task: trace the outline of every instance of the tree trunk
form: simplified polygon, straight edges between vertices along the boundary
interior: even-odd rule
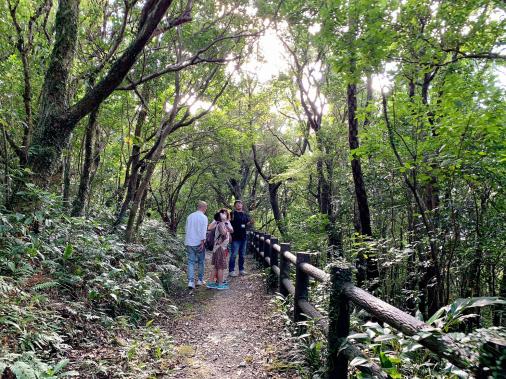
[[[371,237],[372,233],[369,207],[367,195],[364,182],[360,159],[354,155],[353,150],[359,148],[358,131],[358,121],[356,117],[357,106],[356,85],[350,83],[348,86],[347,96],[348,100],[348,113],[349,135],[349,146],[353,156],[351,163],[353,177],[360,222],[361,234]]]
[[[407,224],[408,242],[411,250],[408,254],[407,265],[406,269],[407,273],[404,287],[410,294],[406,302],[406,306],[410,314],[415,315],[417,309],[415,291],[417,291],[417,283],[418,281],[416,255],[415,251],[418,247],[414,246],[416,229],[414,214],[412,206],[412,194],[406,189],[406,194],[408,202],[407,205]]]
[[[28,160],[28,165],[35,174],[34,181],[46,188],[59,163],[61,153],[67,144],[71,133],[73,129],[62,123],[63,116],[68,109],[69,95],[69,80],[75,53],[77,38],[80,0],[59,0],[55,23],[55,42],[41,94],[41,102],[38,117]]]
[[[363,177],[360,159],[354,155],[354,150],[359,148],[358,129],[358,121],[356,116],[357,106],[356,84],[350,82],[347,87],[348,122],[349,130],[349,145],[352,155],[351,165],[354,184],[355,194],[358,210],[360,226],[360,234],[367,239],[372,238],[372,233],[370,213],[367,194]],[[359,273],[357,277],[358,284],[361,285],[364,278],[371,280],[378,278],[379,273],[377,263],[372,254],[368,254],[366,259],[359,257]]]
[[[495,306],[494,309],[494,325],[499,326],[506,326],[506,312],[503,306]],[[503,263],[501,268],[502,270],[502,277],[499,292],[499,296],[506,299],[506,260],[503,258]]]
[[[318,207],[320,213],[327,216],[328,222],[326,229],[329,247],[328,252],[328,259],[332,255],[330,247],[336,250],[339,256],[343,254],[342,239],[342,235],[341,231],[337,229],[335,210],[332,201],[333,191],[331,174],[332,172],[332,162],[326,159],[329,158],[318,158],[316,163],[317,179],[317,185]],[[326,154],[326,147],[322,138],[321,131],[321,125],[317,124],[314,128],[316,135],[316,141],[317,149],[324,154]],[[325,175],[325,171],[327,171],[327,176]]]
[[[65,155],[63,163],[63,178],[62,199],[64,206],[67,210],[70,209],[70,194],[71,172],[71,159],[72,161],[71,147],[68,145]],[[70,140],[69,143],[70,146]]]
[[[279,203],[278,195],[278,191],[282,183],[270,183],[269,181],[268,185],[269,199],[276,225],[283,239],[287,239],[288,233],[283,216],[280,210]]]
[[[24,130],[22,144],[23,151],[24,153],[23,158],[20,162],[22,166],[26,165],[28,156],[28,151],[30,146],[32,135],[33,126],[32,105],[31,107],[32,99],[32,94],[31,83],[30,70],[27,53],[23,48],[17,48],[20,50],[22,61],[23,66],[24,84],[23,99],[25,111],[26,119],[26,125],[24,126]]]
[[[147,116],[147,110],[145,106],[143,106],[138,115],[134,135],[134,141],[129,163],[130,173],[126,179],[127,183],[127,192],[117,216],[114,225],[119,225],[122,221],[127,210],[133,198],[138,185],[139,172],[140,168],[139,161],[140,163],[141,137],[142,129]]]
[[[134,230],[134,235],[137,235],[140,227],[142,224],[144,220],[145,213],[146,207],[146,203],[148,192],[147,188],[143,194],[140,204],[136,222]]]
[[[72,215],[76,217],[82,216],[87,199],[89,195],[91,178],[91,173],[93,169],[94,159],[94,155],[98,152],[94,152],[95,138],[97,129],[98,107],[89,116],[84,143],[85,145],[85,154],[83,166],[77,195],[73,202]]]
[[[114,62],[106,75],[72,107],[68,106],[69,97],[68,82],[76,48],[79,13],[79,0],[60,0],[55,23],[55,41],[41,96],[42,101],[39,112],[39,118],[33,134],[33,140],[28,159],[28,165],[35,174],[32,181],[45,187],[49,185],[59,163],[61,152],[78,122],[99,106],[116,88],[123,80],[136,61],[138,56],[149,41],[158,24],[171,4],[172,0],[155,0],[147,2],[144,6],[138,33],[120,57]],[[179,24],[190,21],[189,15],[185,14],[178,20]]]
[[[156,157],[156,160],[149,163],[147,167],[146,171],[135,192],[132,203],[131,202],[129,217],[125,234],[127,242],[131,242],[135,234],[135,222],[136,222],[140,207],[150,182],[156,166],[159,157]]]

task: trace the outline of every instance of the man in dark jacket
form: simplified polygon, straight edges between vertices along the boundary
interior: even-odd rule
[[[241,200],[236,200],[234,204],[234,210],[231,219],[231,223],[234,231],[232,234],[232,247],[229,262],[229,275],[233,277],[238,275],[235,271],[235,263],[237,254],[239,254],[239,261],[238,263],[240,275],[245,275],[246,273],[244,269],[244,257],[246,249],[246,244],[247,238],[246,231],[248,225],[252,224],[251,218],[243,210],[243,204]]]

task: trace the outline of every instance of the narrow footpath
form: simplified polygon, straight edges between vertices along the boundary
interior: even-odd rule
[[[247,275],[229,279],[230,289],[221,291],[198,287],[189,295],[191,299],[187,308],[182,310],[181,315],[176,321],[172,332],[177,353],[178,361],[169,377],[176,378],[221,378],[225,379],[246,378],[297,378],[293,362],[289,362],[291,342],[288,336],[282,333],[283,327],[281,317],[275,317],[274,306],[271,301],[274,295],[267,293],[261,272],[256,267],[250,255],[246,260]],[[211,267],[208,253],[206,265],[206,278]]]

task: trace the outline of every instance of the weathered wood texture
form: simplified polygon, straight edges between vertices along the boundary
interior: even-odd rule
[[[311,258],[311,254],[304,252],[298,252],[297,255],[296,276],[295,283],[294,310],[294,321],[299,322],[304,320],[303,311],[300,305],[300,300],[308,300],[308,294],[309,276],[301,268],[301,263],[310,262]]]
[[[329,280],[330,279],[330,275],[326,273],[322,270],[314,266],[309,263],[301,263],[300,266],[301,270],[303,271],[311,277],[321,282],[324,282]]]
[[[433,328],[412,316],[403,312],[397,308],[377,298],[365,291],[355,286],[351,283],[346,283],[343,288],[344,294],[355,304],[362,308],[375,317],[407,335],[412,336],[425,332],[432,332],[427,337],[419,339],[419,343],[438,355],[445,358],[459,368],[468,369],[472,369],[470,362],[464,351],[457,346],[455,342],[449,336],[443,335],[437,336],[434,332]]]
[[[286,281],[289,285],[293,287],[290,280],[290,263],[285,256],[285,252],[288,252],[290,249],[290,244],[286,243],[282,243],[280,246],[279,263],[280,272],[279,279],[279,286],[278,286],[280,294],[286,297],[290,292],[293,296],[294,292],[293,290],[292,294],[289,287],[285,282]]]
[[[271,268],[271,274],[278,278],[277,286],[281,295],[294,295],[294,322],[302,321],[308,316],[314,321],[328,337],[327,378],[348,378],[348,362],[356,357],[366,358],[367,362],[356,367],[365,374],[377,378],[389,378],[383,370],[346,339],[349,333],[350,301],[376,318],[409,336],[419,336],[418,342],[438,356],[445,358],[459,368],[467,370],[476,375],[478,368],[471,365],[470,360],[449,336],[436,334],[430,326],[408,314],[353,285],[350,267],[343,261],[336,262],[330,268],[330,274],[312,265],[316,254],[300,252],[295,255],[290,252],[290,244],[286,243],[279,244],[276,238],[267,234],[255,232],[249,234],[253,241],[251,246],[261,264]],[[330,296],[328,317],[325,316],[309,302],[309,283],[311,278],[318,281],[330,283]],[[290,264],[294,265],[296,274],[294,287],[290,277]]]
[[[350,327],[350,315],[349,302],[345,295],[343,290],[344,284],[351,282],[352,278],[351,270],[347,265],[336,263],[331,268],[331,281],[329,305],[329,320],[328,343],[328,355],[327,359],[328,367],[328,378],[348,378],[348,357],[340,352],[340,348],[347,343]]]

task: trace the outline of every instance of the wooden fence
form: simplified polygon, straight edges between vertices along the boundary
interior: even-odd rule
[[[248,247],[256,259],[266,268],[270,268],[271,275],[277,279],[271,282],[282,296],[292,295],[294,300],[294,313],[293,318],[296,323],[310,317],[326,334],[328,343],[327,378],[348,378],[348,362],[356,357],[364,357],[368,362],[356,366],[366,375],[381,378],[390,378],[376,363],[369,359],[355,346],[347,340],[350,327],[350,303],[363,309],[380,322],[385,323],[408,336],[418,336],[417,342],[437,355],[445,358],[459,368],[467,371],[472,375],[481,376],[477,367],[472,366],[465,352],[461,350],[449,336],[435,333],[429,325],[353,285],[351,267],[343,261],[331,264],[329,274],[313,265],[316,254],[304,252],[291,253],[289,243],[279,243],[277,238],[268,234],[250,230]],[[308,300],[310,278],[322,282],[329,282],[330,286],[328,317],[324,317]],[[295,286],[291,280],[291,265],[295,266]]]

